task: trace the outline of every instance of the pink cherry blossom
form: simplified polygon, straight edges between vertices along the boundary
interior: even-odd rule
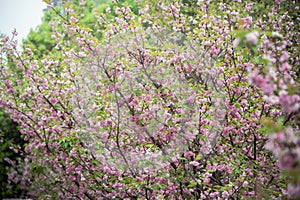
[[[245,37],[247,41],[248,42],[250,43],[248,44],[255,45],[258,43],[258,38],[259,34],[256,30],[255,32],[251,32],[245,35]]]
[[[300,107],[299,99],[300,101],[299,95],[293,94],[295,95],[290,95],[285,91],[281,91],[279,95],[279,97],[280,103],[283,108],[285,111],[290,112],[298,111],[298,110]]]

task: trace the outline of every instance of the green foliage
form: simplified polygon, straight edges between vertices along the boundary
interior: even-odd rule
[[[54,19],[55,16],[54,13],[49,10],[48,10],[44,12],[44,16],[42,20],[42,24],[41,24],[35,29],[31,29],[26,39],[23,40],[23,46],[29,47],[34,50],[34,55],[35,53],[36,57],[41,58],[45,55],[49,54],[55,46],[56,45],[52,38],[51,39],[52,29],[49,23],[49,22]]]
[[[42,23],[34,29],[31,29],[26,39],[23,40],[23,48],[28,47],[34,50],[34,53],[37,58],[42,58],[51,53],[55,52],[54,49],[57,43],[51,38],[52,32],[52,28],[49,23],[60,17],[64,17],[69,20],[69,14],[66,14],[60,7],[54,7],[56,8],[44,10],[44,15],[42,19]],[[99,27],[95,26],[96,19],[92,11],[94,9],[101,13],[105,13],[106,8],[110,7],[113,13],[106,13],[109,19],[117,16],[114,12],[117,6],[110,1],[104,0],[88,0],[85,5],[83,10],[79,5],[80,1],[76,0],[77,1],[66,2],[65,6],[71,7],[76,12],[81,13],[84,17],[80,19],[79,24],[81,28],[85,28],[92,31],[97,38],[100,39],[103,37],[102,33],[97,30]],[[118,6],[130,7],[132,11],[137,15],[139,10],[137,2],[134,0],[128,1],[119,1]],[[70,38],[65,38],[63,39],[67,40]]]
[[[7,188],[8,184],[8,173],[12,165],[8,162],[16,162],[21,156],[20,152],[24,144],[24,140],[22,140],[20,132],[18,131],[17,124],[11,120],[9,116],[4,113],[3,108],[0,111],[0,199],[11,197],[21,194],[22,190],[19,185],[10,185],[10,189]],[[18,149],[18,152],[14,151],[11,147]]]

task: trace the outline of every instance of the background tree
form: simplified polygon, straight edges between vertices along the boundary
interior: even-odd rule
[[[1,153],[0,158],[0,175],[1,173],[0,180],[1,185],[0,188],[0,199],[11,197],[21,197],[25,192],[19,185],[15,184],[8,184],[8,176],[11,167],[15,166],[15,162],[19,162],[19,158],[23,158],[22,152],[22,148],[25,142],[21,137],[21,135],[18,129],[18,125],[10,119],[10,117],[6,114],[2,108],[0,111],[0,128],[1,126],[0,135],[0,143],[1,141],[0,150]]]
[[[16,163],[20,162],[24,157],[22,153],[24,148],[24,144],[26,143],[23,139],[18,129],[18,124],[13,121],[5,112],[5,109],[1,108],[0,111],[0,153],[1,151],[0,158],[0,198],[2,199],[12,197],[20,197],[27,192],[18,184],[12,183],[8,176],[11,168],[15,167]],[[18,71],[10,58],[6,64],[17,70],[13,71],[18,74]],[[1,38],[5,37],[1,34]]]

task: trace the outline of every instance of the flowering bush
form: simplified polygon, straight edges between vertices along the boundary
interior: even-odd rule
[[[37,57],[33,49],[25,46],[22,52],[17,52],[15,40],[5,37],[1,41],[1,61],[0,104],[20,126],[20,130],[28,144],[25,149],[26,158],[20,170],[22,175],[12,171],[11,179],[22,182],[30,198],[127,199],[254,199],[299,197],[299,143],[299,55],[298,51],[299,33],[298,15],[299,6],[296,2],[267,1],[257,4],[251,1],[184,1],[164,1],[154,2],[145,0],[138,3],[127,4],[121,0],[110,4],[105,10],[93,9],[94,22],[90,25],[84,22],[85,1],[66,5],[60,12],[53,8],[58,17],[51,22],[53,40],[56,45],[50,54]]]

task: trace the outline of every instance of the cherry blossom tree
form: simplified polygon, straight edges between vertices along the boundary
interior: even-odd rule
[[[50,53],[41,57],[34,53],[34,49],[24,46],[22,53],[16,50],[16,41],[5,36],[1,41],[1,61],[0,104],[20,126],[20,130],[28,144],[25,149],[26,159],[22,165],[17,166],[22,173],[18,175],[13,169],[10,175],[11,179],[22,184],[31,198],[120,199],[232,199],[295,198],[300,196],[299,167],[300,154],[299,121],[299,27],[298,18],[299,5],[294,1],[264,1],[258,4],[251,1],[162,1],[156,2],[144,0],[134,4],[118,1],[112,3],[104,10],[96,9],[92,11],[94,22],[88,24],[83,20],[85,5],[91,2],[66,3],[61,11],[49,6],[57,16],[50,24],[52,31],[51,38],[56,46]]]

